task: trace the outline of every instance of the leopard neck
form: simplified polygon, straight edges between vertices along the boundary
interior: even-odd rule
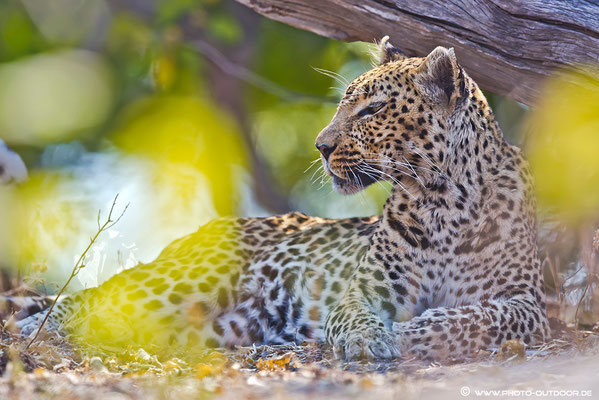
[[[409,248],[417,248],[424,251],[432,247],[441,246],[438,241],[443,240],[441,233],[450,229],[458,236],[489,218],[493,210],[488,209],[496,200],[506,204],[511,218],[497,218],[502,231],[509,232],[509,221],[514,214],[523,213],[518,219],[526,222],[526,229],[534,232],[534,208],[530,195],[530,179],[519,149],[509,145],[504,139],[502,133],[484,96],[475,83],[469,79],[469,95],[458,111],[448,118],[445,129],[445,135],[453,139],[446,144],[444,162],[433,165],[439,172],[422,172],[417,179],[408,176],[395,185],[384,207],[379,229],[374,238],[375,242],[398,242]]]

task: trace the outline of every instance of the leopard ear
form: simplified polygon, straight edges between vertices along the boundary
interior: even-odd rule
[[[381,65],[386,63],[400,60],[406,58],[406,56],[400,49],[393,46],[389,41],[389,36],[384,36],[381,40],[378,46],[379,52],[378,60],[378,64]]]
[[[433,102],[449,106],[462,90],[463,83],[463,72],[457,61],[453,48],[449,49],[439,46],[430,53],[416,71],[415,80],[422,90],[423,94],[430,98]]]

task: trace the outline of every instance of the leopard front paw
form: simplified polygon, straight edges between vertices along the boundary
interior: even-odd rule
[[[334,353],[336,358],[348,361],[357,360],[389,360],[399,357],[400,355],[395,335],[382,328],[370,327],[360,331],[346,333],[340,335],[333,345]]]

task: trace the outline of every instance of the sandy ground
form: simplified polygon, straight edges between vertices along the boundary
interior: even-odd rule
[[[590,333],[584,339],[573,342],[558,340],[538,348],[510,350],[498,355],[494,351],[482,353],[476,360],[448,365],[431,364],[413,360],[405,360],[389,363],[344,363],[333,361],[327,347],[317,345],[240,348],[234,351],[209,352],[200,363],[191,364],[176,358],[161,362],[143,350],[128,350],[116,356],[96,357],[82,356],[65,348],[63,343],[47,338],[24,352],[22,343],[4,340],[1,351],[3,374],[0,378],[0,399],[213,399],[366,399],[371,400],[404,399],[525,398],[599,398],[599,337]]]

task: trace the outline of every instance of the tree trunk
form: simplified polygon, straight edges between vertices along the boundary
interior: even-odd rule
[[[504,95],[526,104],[533,105],[540,91],[542,80],[560,67],[571,67],[583,64],[597,64],[599,60],[599,0],[347,0],[236,0],[265,16],[331,38],[349,41],[359,40],[371,42],[389,34],[392,43],[411,56],[423,56],[438,45],[454,47],[459,62],[483,89]]]

